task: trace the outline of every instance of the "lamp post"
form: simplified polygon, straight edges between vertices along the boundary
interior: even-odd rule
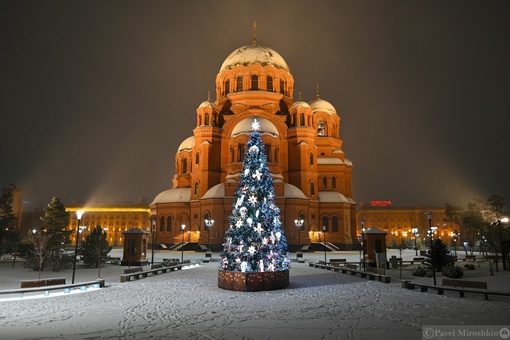
[[[78,222],[76,230],[76,236],[75,249],[73,265],[72,282],[73,285],[75,281],[76,261],[77,263],[78,247],[79,241],[80,225],[81,219],[84,213],[84,211],[82,210],[77,210],[76,213]]]
[[[207,228],[208,236],[208,252],[210,252],[210,230],[213,226],[214,224],[214,220],[210,219],[205,219],[205,224]]]
[[[322,226],[323,233],[324,249],[324,261],[327,262],[326,255],[326,236],[327,226],[323,225],[325,226]]]
[[[301,247],[300,242],[300,234],[302,230],[302,228],[304,221],[303,219],[297,219],[294,221],[296,228],[297,226],[298,232],[298,246],[299,250],[298,250],[299,252]]]
[[[453,239],[454,243],[455,256],[457,256],[457,249],[458,239],[460,235],[460,232],[456,231],[453,232],[454,240]]]
[[[491,225],[494,225],[499,227],[500,245],[500,250],[502,258],[503,268],[505,271],[507,268],[507,267],[505,259],[506,256],[505,251],[503,247],[504,246],[503,242],[503,238],[502,227],[501,223],[508,223],[509,221],[510,220],[506,217],[499,219],[491,223]]]
[[[417,227],[413,227],[412,229],[412,233],[414,236],[415,250],[415,254],[417,257],[418,253],[417,243],[417,239],[419,236],[418,229]]]
[[[184,225],[183,223],[181,226],[182,231],[182,235],[181,250],[181,263],[183,263],[183,256],[184,240],[184,234],[186,227],[185,223]]]
[[[156,217],[157,216],[153,215],[151,221],[152,230],[151,228],[152,234],[152,244],[151,261],[151,269],[154,264],[154,259],[155,245],[156,227]]]
[[[366,230],[364,226],[364,220],[361,220],[361,222],[362,230],[361,228],[362,234],[362,262],[364,272],[366,270],[365,255],[365,236],[365,232]]]
[[[431,247],[431,259],[434,285],[436,285],[435,263],[434,246],[434,233],[436,228],[434,227],[433,229],[432,225],[432,221],[431,223],[432,216],[431,212],[425,212],[425,214],[428,220],[429,226],[430,241]]]

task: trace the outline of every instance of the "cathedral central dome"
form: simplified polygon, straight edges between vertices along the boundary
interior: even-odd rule
[[[228,56],[221,66],[219,73],[226,69],[230,69],[236,66],[255,64],[259,64],[263,66],[270,65],[280,69],[282,69],[290,73],[289,67],[283,58],[277,52],[270,48],[254,44],[244,46],[237,49]]]

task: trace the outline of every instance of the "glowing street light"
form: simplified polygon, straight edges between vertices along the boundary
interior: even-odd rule
[[[412,230],[412,234],[413,234],[415,238],[414,237],[415,249],[415,254],[417,257],[418,253],[417,243],[417,239],[419,236],[418,229],[417,227],[413,227]]]
[[[151,262],[151,269],[154,264],[154,259],[155,245],[156,227],[156,217],[154,214],[151,219],[151,223],[152,229],[151,227],[152,235],[152,245]]]
[[[181,226],[182,231],[182,235],[181,250],[181,263],[183,263],[183,257],[184,241],[184,235],[186,227],[185,223],[184,225],[183,223]]]
[[[300,242],[300,234],[302,230],[302,227],[304,223],[304,220],[302,219],[297,219],[294,221],[296,228],[297,226],[298,232],[298,242],[299,252],[301,247]]]
[[[210,219],[205,219],[205,224],[207,228],[208,236],[208,250],[210,253],[210,229],[212,228],[214,224],[214,220]]]
[[[432,216],[431,212],[425,212],[425,214],[428,220],[429,224],[429,230],[431,249],[431,256],[432,262],[431,260],[432,265],[433,277],[434,285],[436,285],[435,263],[434,250],[434,234],[437,227],[432,227],[431,221],[432,217]]]
[[[78,251],[79,238],[80,230],[80,225],[81,219],[84,213],[84,211],[82,210],[77,210],[76,213],[78,222],[76,230],[76,236],[75,249],[73,265],[72,284],[74,284],[75,280],[75,274],[76,266]]]
[[[323,225],[325,226],[322,226],[323,232],[324,249],[324,261],[327,262],[326,255],[326,236],[327,226]]]

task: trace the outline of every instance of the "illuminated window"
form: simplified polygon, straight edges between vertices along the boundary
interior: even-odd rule
[[[258,90],[258,76],[256,75],[252,75],[251,80],[251,89],[254,90]]]
[[[318,136],[326,136],[325,125],[324,121],[320,121],[318,124]]]
[[[242,76],[238,76],[237,79],[237,90],[238,92],[243,91],[243,78]]]
[[[267,79],[267,91],[273,91],[273,80],[271,76],[268,76]]]

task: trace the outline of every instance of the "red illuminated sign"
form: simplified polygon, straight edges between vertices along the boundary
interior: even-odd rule
[[[383,207],[391,205],[393,203],[389,200],[375,200],[371,201],[371,206],[379,206]]]

